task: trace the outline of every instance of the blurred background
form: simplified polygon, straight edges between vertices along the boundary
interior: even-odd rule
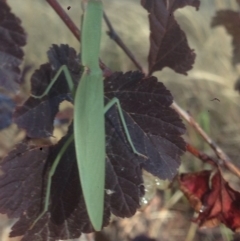
[[[240,167],[239,147],[240,143],[240,98],[238,93],[232,89],[240,71],[231,65],[232,50],[231,39],[223,27],[210,28],[211,20],[217,10],[224,9],[239,10],[235,0],[201,0],[200,10],[196,11],[190,6],[175,12],[175,16],[181,27],[186,33],[190,47],[195,49],[197,57],[193,68],[186,76],[180,75],[167,68],[154,74],[172,93],[176,102],[191,114],[212,138],[231,158],[236,166]],[[132,219],[119,219],[113,218],[112,224],[96,236],[96,241],[131,241],[139,235],[144,235],[158,241],[194,241],[228,241],[233,240],[234,236],[230,230],[223,226],[212,229],[198,229],[197,225],[191,222],[195,214],[174,181],[169,187],[169,182],[159,180],[144,172],[146,191],[146,196],[142,199],[143,208]],[[30,76],[39,65],[47,62],[46,52],[52,44],[68,44],[79,51],[79,43],[50,6],[44,1],[38,1],[26,0],[22,1],[8,0],[13,12],[22,20],[22,24],[28,36],[28,42],[25,48],[25,55],[24,66],[32,67],[26,74],[26,81],[22,88],[19,100],[23,101],[30,95]],[[139,0],[103,0],[106,12],[116,31],[141,64],[147,70],[147,59],[149,48],[149,28],[147,12],[141,6]],[[101,52],[101,58],[106,65],[114,71],[124,71],[135,70],[135,67],[123,52],[107,35],[103,33]],[[0,159],[17,143],[23,139],[25,133],[14,125],[0,132]],[[187,132],[184,138],[194,146],[210,155],[214,155],[212,151],[197,133],[186,124]],[[79,27],[81,8],[77,0],[59,0],[59,2]],[[206,166],[189,154],[185,154],[182,159],[181,172],[199,171]],[[7,219],[3,214],[0,220],[0,240],[7,241],[16,241],[20,238],[11,239],[7,238],[10,226],[15,221]],[[226,172],[226,178],[236,188],[240,190],[239,181],[231,174]],[[54,136],[60,136],[67,127],[56,128]],[[80,240],[94,240],[91,235],[83,235]],[[72,108],[68,104],[63,104],[61,109]],[[217,97],[220,101],[210,101]],[[105,23],[103,32],[107,31]],[[68,6],[72,7],[67,10]]]

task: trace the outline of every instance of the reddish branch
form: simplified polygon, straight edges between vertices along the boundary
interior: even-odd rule
[[[208,163],[216,167],[218,165],[222,165],[233,173],[239,177],[240,177],[240,171],[235,165],[228,161],[224,161],[220,162],[219,161],[212,158],[206,154],[200,151],[194,147],[187,143],[186,148],[187,151],[192,154],[196,157],[203,161],[203,162]]]
[[[218,162],[206,154],[200,151],[191,145],[192,144],[187,143],[186,146],[186,150],[193,155],[198,158],[202,161],[216,167]]]
[[[211,147],[219,158],[218,163],[220,165],[224,165],[228,169],[239,177],[240,177],[240,171],[231,161],[231,160],[223,150],[209,137],[195,120],[192,116],[185,111],[175,102],[173,102],[172,107],[184,119],[196,130]],[[104,13],[104,18],[107,25],[109,29],[108,34],[126,54],[129,57],[139,70],[143,72],[143,68],[142,67],[135,58],[134,56],[117,34],[112,25],[110,21]],[[47,1],[57,13],[78,40],[80,40],[80,31],[77,27],[69,17],[68,15],[56,0],[47,0]],[[200,152],[188,144],[187,147],[188,151],[195,155],[202,160],[206,160],[214,162],[211,158]],[[111,71],[100,59],[100,66],[104,72],[105,77],[111,75]]]

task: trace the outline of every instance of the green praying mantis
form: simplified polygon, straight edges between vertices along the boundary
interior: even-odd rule
[[[85,68],[75,92],[74,85],[68,68],[64,65],[59,69],[47,88],[41,96],[33,96],[36,98],[41,98],[47,94],[62,72],[64,73],[70,89],[74,95],[74,114],[73,133],[69,139],[67,140],[58,154],[51,167],[48,176],[47,187],[43,211],[34,222],[31,227],[32,228],[41,217],[47,212],[50,198],[51,179],[54,174],[60,160],[62,156],[74,139],[75,144],[76,156],[78,169],[83,195],[85,202],[88,215],[93,228],[97,231],[101,230],[103,223],[104,201],[105,171],[106,150],[105,137],[105,113],[116,104],[124,131],[133,152],[137,155],[144,156],[136,150],[130,136],[124,117],[119,100],[114,98],[104,106],[104,91],[102,71],[99,66],[99,59],[101,36],[101,28],[103,12],[102,2],[99,0],[88,0],[83,19],[81,39],[81,63]]]

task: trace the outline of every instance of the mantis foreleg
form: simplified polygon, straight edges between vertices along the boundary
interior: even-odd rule
[[[62,65],[57,72],[54,77],[50,82],[48,86],[43,93],[43,94],[38,96],[32,95],[32,97],[39,99],[43,97],[48,94],[48,93],[52,87],[58,79],[61,73],[63,72],[66,78],[66,80],[68,84],[70,91],[73,92],[74,86],[74,85],[69,69],[68,71],[68,67],[66,65]]]

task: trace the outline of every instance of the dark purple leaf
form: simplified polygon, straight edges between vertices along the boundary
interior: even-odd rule
[[[1,169],[3,173],[1,177],[0,186],[1,191],[0,194],[0,213],[7,213],[10,218],[14,218],[18,217],[22,214],[32,205],[40,206],[40,196],[42,177],[43,168],[48,154],[48,148],[44,148],[34,147],[27,145],[27,143],[23,142],[16,147],[1,163]]]
[[[148,58],[149,68],[149,75],[152,75],[153,72],[160,70],[166,67],[172,68],[175,72],[183,74],[187,74],[187,71],[191,69],[195,59],[195,54],[193,50],[189,48],[185,33],[181,30],[178,24],[175,19],[173,14],[176,9],[184,7],[188,5],[196,7],[197,10],[200,4],[200,0],[172,0],[168,1],[164,0],[141,0],[142,6],[147,10],[149,14],[150,30],[150,49]]]
[[[10,8],[5,1],[0,1],[0,86],[8,91],[15,93],[18,90],[21,79],[21,75],[19,67],[22,62],[24,54],[22,48],[26,43],[26,34],[21,26],[21,22],[15,15],[11,13]]]
[[[15,103],[8,97],[4,95],[0,94],[0,130],[1,130],[9,126],[12,122],[12,114],[14,110],[15,106]]]
[[[109,199],[109,204],[111,212],[115,215],[121,217],[129,217],[133,216],[138,208],[140,208],[140,199],[144,194],[144,188],[143,183],[141,166],[138,161],[142,158],[137,158],[132,152],[129,148],[126,148],[126,144],[124,139],[122,139],[121,133],[119,133],[117,129],[108,122],[106,124],[107,137],[106,150],[107,155],[106,164],[106,193]]]
[[[185,144],[180,136],[184,133],[185,128],[177,114],[174,110],[169,107],[171,104],[173,99],[171,94],[162,83],[158,82],[156,77],[144,78],[143,74],[136,72],[129,72],[125,74],[119,73],[115,73],[110,77],[104,80],[105,86],[105,96],[107,97],[108,101],[115,97],[119,99],[121,104],[130,134],[135,147],[139,152],[148,157],[148,159],[143,162],[143,168],[162,179],[172,179],[176,174],[177,169],[180,164],[180,155],[185,151]],[[109,112],[117,111],[113,109],[107,113],[106,118],[114,127],[118,131],[122,130],[122,126],[119,120],[118,116],[109,116]],[[125,139],[126,146],[128,144],[127,139]],[[123,133],[121,138],[125,138]]]
[[[240,17],[239,12],[237,12],[230,10],[220,10],[222,11],[218,11],[216,15],[213,19],[211,25],[213,27],[220,26],[224,26],[229,34],[232,36],[233,54],[232,63],[235,65],[239,63],[240,63]]]

